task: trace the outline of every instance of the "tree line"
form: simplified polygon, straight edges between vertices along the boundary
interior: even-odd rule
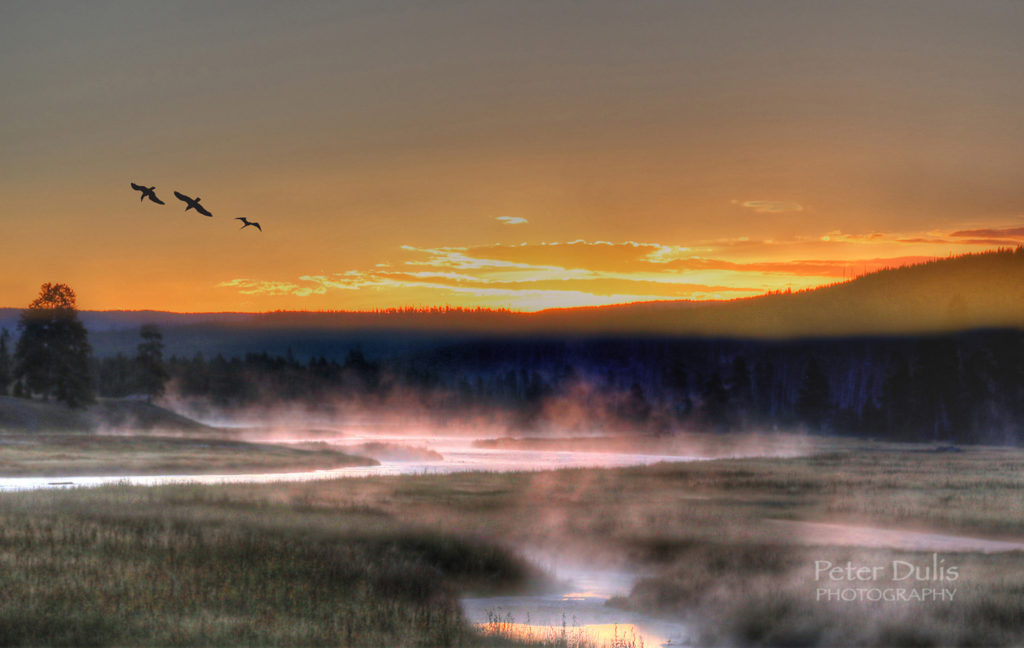
[[[411,382],[445,394],[455,408],[482,403],[512,411],[524,430],[553,423],[594,429],[594,424],[658,433],[682,428],[707,431],[804,429],[818,433],[837,433],[897,440],[1019,444],[1024,437],[1024,331],[992,330],[928,336],[775,341],[722,339],[630,338],[481,341],[448,346],[396,362],[388,371],[400,382]],[[561,415],[566,409],[587,413],[578,419]]]
[[[550,339],[546,340],[496,339],[441,344],[431,350],[370,359],[353,348],[342,363],[317,356],[302,363],[290,354],[249,353],[241,357],[170,357],[166,370],[177,394],[227,409],[293,403],[343,414],[347,408],[391,410],[399,406],[441,418],[494,416],[521,430],[611,430],[656,434],[682,429],[708,431],[805,429],[812,432],[848,434],[894,440],[1018,444],[1024,436],[1024,332],[1001,330],[936,336],[769,342],[664,338]],[[115,396],[127,393],[122,377],[134,366],[131,357],[117,356],[100,361],[101,394]]]
[[[160,396],[168,385],[178,395],[227,409],[296,402],[315,409],[410,407],[432,416],[497,416],[518,430],[563,429],[604,429],[656,434],[681,429],[716,431],[803,429],[898,440],[1020,444],[1024,434],[1024,331],[990,330],[945,335],[777,341],[660,337],[479,338],[463,342],[442,341],[427,349],[369,358],[352,348],[341,363],[321,356],[299,361],[290,353],[275,356],[262,351],[229,358],[223,355],[164,358],[162,336],[155,325],[142,326],[135,353],[92,358],[85,329],[77,319],[74,291],[62,284],[44,284],[39,295],[21,314],[16,345],[7,331],[0,331],[0,393],[57,400],[76,407],[89,404],[97,397]]]

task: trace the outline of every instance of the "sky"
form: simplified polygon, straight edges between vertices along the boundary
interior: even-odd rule
[[[81,308],[184,311],[339,310],[444,305],[525,310],[665,299],[729,299],[838,282],[875,269],[1024,243],[1024,2],[659,1],[261,2],[60,2],[4,0],[0,13],[0,306],[25,307],[46,281],[70,284]],[[185,211],[174,190],[200,198],[212,218]],[[165,206],[141,201],[129,182],[154,186]],[[241,229],[237,216],[260,222],[262,230]]]

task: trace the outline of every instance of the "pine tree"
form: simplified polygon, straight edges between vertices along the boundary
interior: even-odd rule
[[[163,359],[163,337],[157,326],[152,324],[146,324],[139,329],[142,340],[137,347],[136,363],[138,388],[151,402],[154,397],[159,397],[164,393],[165,385],[169,375]]]
[[[77,317],[75,292],[68,285],[45,283],[41,288],[39,296],[22,312],[18,327],[21,332],[15,352],[14,378],[22,383],[26,392],[41,394],[45,400],[52,396],[72,407],[82,407],[94,401],[93,388],[89,366],[91,353],[86,330]]]
[[[747,418],[752,405],[753,396],[751,376],[745,357],[738,355],[733,359],[732,374],[729,386],[733,408],[740,417]]]
[[[902,353],[896,352],[890,360],[881,395],[881,407],[884,417],[887,434],[889,438],[911,438],[915,436],[915,432],[911,427],[912,379],[911,368],[908,360]]]
[[[730,423],[730,395],[723,382],[719,373],[715,372],[704,385],[701,395],[701,402],[702,412],[707,426],[717,431],[723,431],[727,429]]]
[[[0,331],[0,395],[6,395],[8,386],[12,379],[13,370],[11,357],[9,351],[9,343],[10,335],[6,328]]]
[[[799,391],[797,403],[797,413],[799,417],[813,428],[818,429],[826,425],[829,421],[831,411],[830,394],[828,379],[817,360],[812,357],[807,364],[803,380]]]

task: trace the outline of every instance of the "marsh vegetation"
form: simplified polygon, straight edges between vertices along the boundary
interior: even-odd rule
[[[526,551],[585,560],[590,566],[633,569],[641,580],[611,604],[686,621],[705,645],[1014,645],[1024,638],[1024,589],[1018,581],[1021,552],[980,553],[967,546],[941,554],[948,564],[959,566],[958,595],[954,602],[832,602],[815,600],[815,561],[883,565],[895,560],[924,565],[933,555],[927,548],[872,548],[819,543],[773,520],[828,522],[1010,540],[1024,538],[1023,453],[1013,449],[979,448],[950,452],[878,446],[802,457],[729,459],[604,470],[580,469],[527,473],[471,473],[372,478],[293,483],[144,488],[124,487],[6,494],[0,500],[3,593],[0,629],[4,643],[210,644],[477,645],[500,640],[468,624],[459,612],[458,598],[467,594],[520,592],[542,586],[545,577],[520,557]],[[558,637],[538,638],[559,646]]]
[[[214,438],[184,438],[138,435],[100,435],[87,433],[0,434],[0,477],[29,476],[59,476],[140,475],[302,471],[343,467],[375,465],[377,461],[368,457],[348,454],[326,444],[306,446],[246,442]]]

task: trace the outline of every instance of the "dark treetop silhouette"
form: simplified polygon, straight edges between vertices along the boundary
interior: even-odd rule
[[[141,192],[140,201],[142,201],[148,197],[153,202],[162,205],[166,204],[155,195],[155,186],[147,187],[131,182],[131,188]]]
[[[263,231],[259,223],[253,221],[249,221],[244,217],[236,217],[235,220],[239,220],[243,222],[241,230],[249,226],[255,226],[258,230]]]
[[[41,394],[46,401],[52,396],[72,407],[83,407],[93,402],[94,394],[90,367],[91,350],[86,329],[78,317],[75,292],[65,284],[44,283],[38,296],[22,313],[18,325],[20,334],[15,353],[16,364],[14,370],[17,395],[27,396],[33,393]]]
[[[186,211],[193,208],[201,214],[211,218],[213,214],[208,211],[199,203],[200,197],[192,198],[177,191],[173,193],[180,200],[187,203],[185,210]]]

